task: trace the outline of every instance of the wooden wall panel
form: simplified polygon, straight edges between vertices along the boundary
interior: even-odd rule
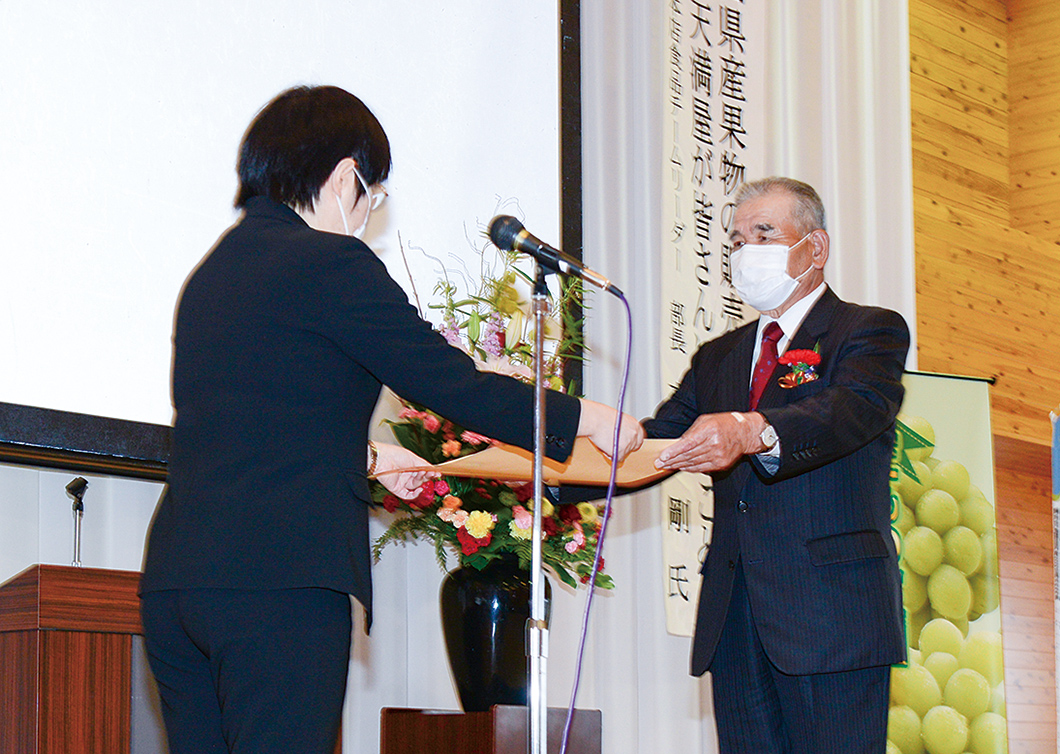
[[[1008,0],[1011,74],[1010,81],[1012,127],[1011,150],[1012,155],[1011,202],[1012,223],[1015,227],[1052,242],[1060,242],[1060,4],[1052,0]]]
[[[1052,754],[1057,751],[1055,658],[1051,511],[1051,452],[1048,446],[1004,438],[995,438],[996,501],[1006,687],[1011,753]]]
[[[997,378],[991,394],[995,446],[998,535],[1010,746],[1012,754],[1053,754],[1057,751],[1052,538],[1048,411],[1060,402],[1060,370],[1055,350],[1060,326],[1060,91],[1060,2],[1051,0],[910,0],[911,109],[919,367],[923,370]]]
[[[948,11],[952,14],[958,15],[964,21],[985,28],[999,37],[1006,36],[1007,10],[1004,3],[997,0],[935,0],[930,3],[932,7]]]
[[[1002,1],[910,0],[912,133],[917,267],[918,347],[919,367],[925,370],[995,377],[993,422],[995,433],[1045,444],[1049,437],[1048,411],[1060,402],[1060,375],[1049,339],[1060,328],[1060,245],[1013,225],[1011,132],[1015,117],[1009,110],[1008,82],[1020,78],[1011,74],[1009,57],[1027,50],[1007,37],[1006,6]],[[1027,153],[1042,161],[1024,170],[1024,181],[1034,189],[1025,193],[1022,213],[1044,226],[1060,226],[1060,205],[1054,213],[1048,194],[1054,166],[1060,174],[1060,143],[1056,149],[1040,148]],[[1056,119],[1048,122],[1060,124],[1060,93],[1058,89]]]

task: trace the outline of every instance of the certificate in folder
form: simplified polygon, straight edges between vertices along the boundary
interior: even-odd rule
[[[485,450],[427,468],[451,476],[527,482],[533,479],[533,453],[515,446],[499,443]],[[561,484],[598,485],[606,486],[610,478],[610,459],[586,437],[577,437],[572,454],[564,463],[545,458],[543,465],[544,482],[551,487]],[[669,475],[672,471],[655,468],[654,463],[663,449],[673,443],[674,439],[647,439],[640,448],[627,456],[618,467],[616,485],[620,487],[638,487]]]

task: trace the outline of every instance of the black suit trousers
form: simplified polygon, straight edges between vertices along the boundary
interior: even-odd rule
[[[782,673],[770,660],[760,640],[747,594],[742,563],[737,563],[731,599],[711,669],[714,706],[721,754],[882,754],[886,733],[890,672],[889,665],[821,674],[793,675]]]
[[[351,606],[348,594],[321,588],[266,590],[193,589],[152,592],[142,595],[142,615],[149,661],[158,685],[171,754],[332,754],[340,726],[351,643]]]

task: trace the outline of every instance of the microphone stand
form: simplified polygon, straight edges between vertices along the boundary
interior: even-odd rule
[[[82,567],[81,556],[81,532],[84,509],[83,499],[88,483],[83,477],[77,477],[66,486],[66,491],[73,501],[72,507],[74,522],[73,567]]]
[[[79,497],[75,499],[72,507],[74,520],[74,541],[72,566],[77,567],[82,567],[81,554],[81,533],[84,510],[83,500]]]
[[[621,291],[602,276],[585,267],[577,260],[545,244],[528,233],[519,220],[510,216],[496,216],[491,222],[487,236],[500,249],[516,251],[528,254],[535,259],[535,278],[532,300],[532,312],[535,324],[534,353],[534,436],[533,489],[534,505],[531,570],[531,615],[526,624],[526,653],[529,659],[529,754],[545,754],[547,747],[546,662],[548,651],[548,629],[545,618],[544,579],[542,548],[544,494],[543,465],[545,442],[545,405],[544,334],[548,305],[545,277],[548,272],[561,272],[579,277],[624,300]],[[615,425],[614,455],[617,456],[620,422]],[[594,578],[599,562],[599,546],[593,572]],[[613,461],[611,485],[614,485],[615,465]],[[567,730],[571,722],[568,714]],[[589,584],[590,594],[594,584]]]
[[[531,613],[526,625],[526,652],[529,658],[530,675],[529,684],[529,754],[544,754],[547,750],[547,726],[546,673],[548,649],[548,631],[545,608],[545,575],[543,569],[542,548],[544,495],[543,465],[546,432],[545,405],[544,333],[548,309],[546,270],[535,261],[535,280],[532,297],[532,309],[535,330],[534,345],[534,433],[533,488],[534,506],[531,570]]]

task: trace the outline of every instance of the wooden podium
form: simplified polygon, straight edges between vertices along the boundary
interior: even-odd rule
[[[445,752],[449,754],[526,754],[528,747],[528,709],[524,706],[497,705],[485,712],[464,712],[395,708],[383,708],[381,716],[381,754],[422,754],[426,752]],[[568,747],[568,754],[601,754],[601,711],[576,709],[573,716]],[[549,708],[547,719],[547,752],[559,754],[567,709]]]
[[[140,574],[135,572],[36,564],[0,586],[0,710],[0,754],[107,754],[130,751],[132,635],[142,633],[137,592]]]

